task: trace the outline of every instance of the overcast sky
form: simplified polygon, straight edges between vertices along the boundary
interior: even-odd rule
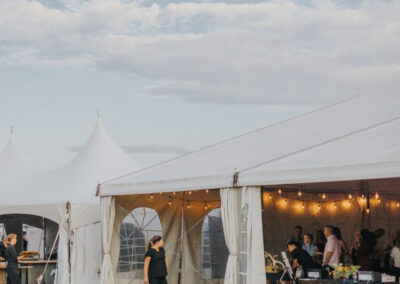
[[[361,94],[400,93],[400,1],[371,0],[367,1],[322,0],[286,1],[217,1],[83,0],[0,0],[0,146],[4,146],[8,138],[10,126],[14,126],[17,141],[24,152],[45,167],[53,167],[67,162],[87,139],[96,121],[96,108],[100,108],[104,125],[116,141],[134,154],[141,163],[148,164],[181,152],[202,146],[332,103]],[[157,154],[148,154],[152,148]]]

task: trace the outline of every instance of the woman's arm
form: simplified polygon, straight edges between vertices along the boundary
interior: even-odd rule
[[[340,244],[342,249],[344,253],[344,255],[348,255],[349,254],[349,250],[347,245],[346,242],[345,243],[342,239],[340,242]]]
[[[168,272],[168,258],[169,257],[165,256],[165,261],[167,270]]]
[[[144,282],[145,284],[149,284],[148,271],[149,265],[151,258],[152,257],[145,257],[144,268]]]

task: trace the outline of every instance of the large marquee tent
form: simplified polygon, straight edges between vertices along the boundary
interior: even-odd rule
[[[99,200],[94,194],[93,189],[99,181],[108,179],[116,175],[139,169],[139,165],[128,156],[111,138],[105,130],[99,119],[87,143],[74,159],[61,168],[54,170],[42,170],[34,163],[25,158],[19,149],[12,134],[6,147],[0,157],[0,190],[2,197],[0,201],[0,215],[13,214],[20,214],[43,217],[55,222],[59,225],[58,238],[58,260],[57,283],[98,283],[102,257],[102,242],[101,238]]]
[[[210,210],[204,210],[204,201],[215,207],[220,205],[226,243],[230,253],[225,275],[225,283],[265,283],[263,249],[263,240],[268,239],[266,230],[263,235],[262,192],[275,190],[282,187],[317,194],[324,192],[364,194],[368,197],[372,191],[397,197],[399,191],[400,165],[400,95],[380,95],[376,96],[360,96],[281,122],[251,132],[109,181],[99,185],[97,194],[101,196],[103,237],[107,242],[102,272],[102,283],[114,283],[118,246],[118,229],[122,216],[136,207],[145,206],[153,208],[159,212],[168,254],[172,262],[170,279],[174,282],[179,275],[179,252],[183,257],[183,283],[202,283],[201,273],[193,273],[195,269],[200,270],[200,232],[192,227]],[[190,210],[183,207],[185,201],[190,201],[193,206]],[[183,234],[183,254],[178,244]],[[167,201],[179,196],[171,206]],[[381,210],[392,210],[390,206],[386,209],[382,206]],[[359,207],[364,214],[364,207]],[[273,220],[279,225],[279,220]]]

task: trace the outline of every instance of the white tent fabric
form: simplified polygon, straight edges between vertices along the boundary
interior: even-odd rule
[[[302,115],[222,142],[110,181],[101,185],[100,195],[121,195],[135,193],[189,190],[212,188],[223,188],[233,186],[274,184],[304,181],[326,181],[398,177],[400,170],[400,150],[397,143],[400,139],[400,96],[393,95],[381,96],[361,96]]]
[[[101,272],[100,284],[114,284],[115,280],[113,268],[111,258],[111,245],[114,225],[115,217],[115,198],[111,197],[105,197],[101,199],[102,224],[102,228],[103,248],[104,252],[103,261]]]
[[[266,283],[266,279],[264,262],[263,235],[261,232],[263,231],[262,222],[261,195],[260,187],[246,187],[241,190],[242,198],[241,213],[245,207],[247,212],[245,225],[246,227],[244,231],[247,233],[246,256],[246,283],[251,284]],[[224,227],[224,230],[232,231],[232,228],[228,227]]]
[[[71,258],[71,283],[74,284],[84,283],[91,284],[99,283],[100,279],[100,273],[102,262],[102,250],[97,249],[102,247],[101,230],[101,222],[97,223],[91,224],[78,228],[73,231]]]
[[[105,130],[99,119],[87,143],[74,159],[61,168],[56,170],[44,171],[24,157],[15,142],[13,134],[0,157],[0,191],[2,195],[0,202],[0,214],[31,214],[45,217],[60,224],[66,220],[67,214],[66,210],[67,202],[71,202],[70,223],[71,230],[78,230],[73,242],[80,248],[80,252],[88,262],[85,268],[97,264],[89,256],[95,251],[101,253],[102,249],[101,242],[93,243],[89,247],[81,244],[87,241],[80,237],[97,239],[98,235],[87,235],[96,231],[89,224],[100,223],[100,209],[99,200],[95,195],[95,188],[100,181],[138,169],[139,165],[124,152],[118,144],[114,142]],[[59,264],[59,283],[67,283],[69,276],[60,273],[69,273],[64,269],[68,259],[68,253],[60,253],[58,258]],[[79,271],[83,283],[89,283],[89,278],[96,279],[93,270],[89,269],[85,272]],[[72,268],[76,267],[77,263],[72,261]],[[66,249],[61,241],[61,250]]]
[[[240,221],[241,217],[240,210],[241,206],[240,204],[241,196],[241,192],[240,188],[226,188],[220,190],[221,202],[221,216],[223,224],[224,230],[225,241],[229,252],[229,256],[226,268],[224,282],[226,284],[234,284],[238,283],[238,277],[239,275],[238,266],[239,244],[241,228],[240,227]]]

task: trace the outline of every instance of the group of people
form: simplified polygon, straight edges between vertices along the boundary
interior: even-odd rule
[[[6,260],[7,264],[6,268],[7,276],[7,284],[21,284],[20,276],[19,275],[18,264],[19,258],[16,251],[15,246],[17,243],[17,235],[15,234],[9,234],[4,240],[0,242],[0,256],[4,258]]]
[[[384,236],[385,232],[382,228],[372,232],[366,229],[356,231],[353,245],[349,248],[347,244],[342,237],[341,230],[337,227],[326,225],[323,230],[316,231],[316,238],[315,242],[311,233],[303,234],[303,230],[301,226],[294,227],[294,235],[288,240],[288,249],[290,252],[292,260],[292,268],[297,269],[301,267],[302,275],[299,276],[305,277],[308,270],[313,269],[326,268],[326,270],[333,270],[339,263],[346,264],[360,265],[360,270],[383,272],[395,275],[397,280],[400,275],[400,234],[398,229],[392,231],[389,239],[385,244],[383,248],[378,248],[378,238]]]

